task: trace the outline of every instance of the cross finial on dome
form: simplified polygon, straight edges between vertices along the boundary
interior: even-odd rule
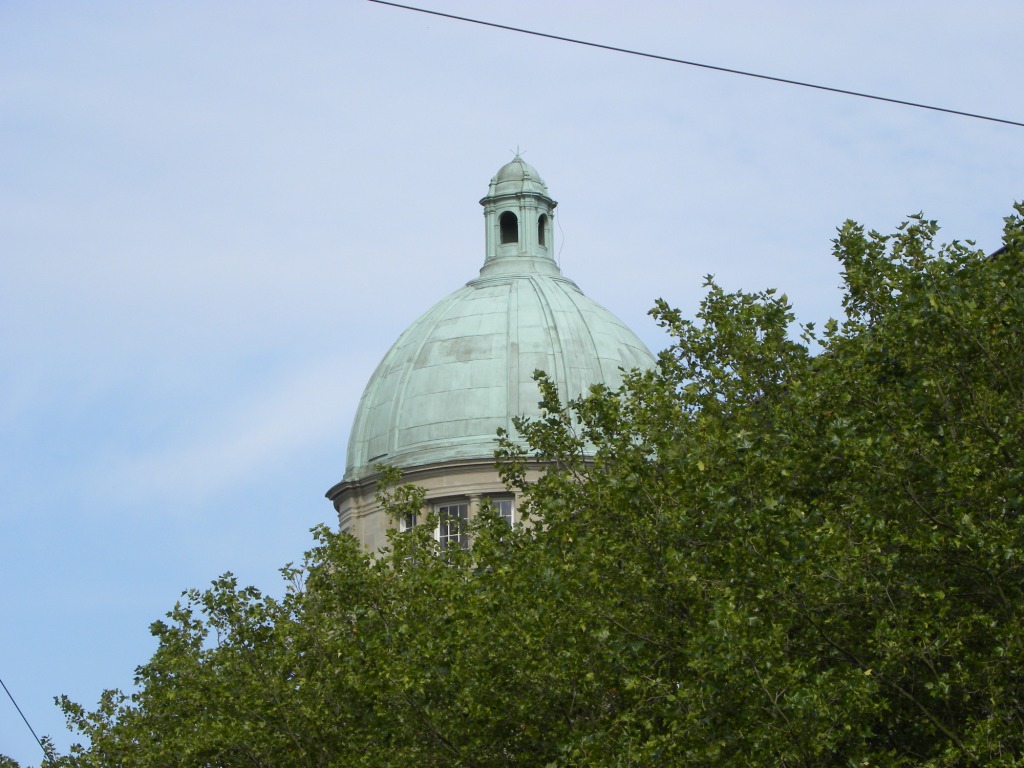
[[[521,159],[521,155],[525,154],[526,150],[521,150],[518,144],[514,151],[510,149],[509,152],[513,152],[514,156],[513,160],[517,159]]]

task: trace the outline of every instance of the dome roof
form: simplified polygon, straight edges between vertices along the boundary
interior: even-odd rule
[[[502,167],[491,180],[488,193],[489,196],[522,194],[523,192],[544,195],[548,194],[547,186],[537,171],[517,154],[513,160]]]
[[[345,481],[357,480],[373,474],[378,463],[405,468],[455,460],[493,458],[498,428],[514,433],[512,419],[518,415],[539,416],[540,391],[533,379],[534,370],[544,370],[556,384],[563,398],[580,396],[596,383],[615,388],[621,383],[621,370],[652,367],[654,360],[647,348],[625,325],[561,274],[539,230],[532,225],[519,228],[516,240],[502,246],[496,239],[501,217],[510,205],[499,188],[506,184],[520,185],[519,219],[538,215],[538,228],[549,227],[555,204],[536,171],[517,157],[491,180],[489,196],[484,198],[489,254],[481,275],[436,304],[399,337],[374,372],[361,399],[349,441]]]

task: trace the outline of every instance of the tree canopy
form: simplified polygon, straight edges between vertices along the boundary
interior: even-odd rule
[[[391,537],[391,549],[373,557],[348,536],[320,528],[303,565],[283,569],[290,589],[276,600],[225,575],[206,590],[191,590],[153,630],[159,649],[137,672],[135,693],[106,692],[93,711],[63,698],[60,704],[85,745],[46,759],[44,766],[604,766],[651,765],[780,766],[1012,766],[1024,759],[1024,205],[1006,220],[1003,249],[989,257],[965,243],[935,244],[937,224],[917,215],[888,237],[847,222],[833,245],[844,272],[844,317],[817,328],[797,326],[787,297],[772,291],[727,293],[708,278],[706,296],[693,320],[660,301],[652,313],[672,338],[653,371],[631,373],[620,391],[597,390],[567,403],[540,374],[546,416],[517,426],[531,446],[526,453],[507,440],[498,460],[507,480],[525,499],[526,524],[512,527],[487,512],[472,524],[471,550],[441,550],[425,526]],[[380,496],[394,516],[424,507],[423,494],[387,472]],[[548,468],[535,482],[524,468],[536,459]]]

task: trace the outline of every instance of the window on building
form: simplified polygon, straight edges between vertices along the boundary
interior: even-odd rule
[[[538,241],[539,245],[544,246],[546,245],[546,231],[548,219],[547,214],[541,214],[538,220]]]
[[[518,220],[515,214],[510,211],[506,211],[499,216],[500,238],[501,244],[517,243],[519,241],[518,232]]]
[[[466,529],[468,521],[468,504],[464,502],[439,504],[435,508],[438,519],[437,538],[443,550],[449,547],[459,547],[466,550],[469,545],[469,538]]]
[[[515,522],[514,517],[514,503],[513,499],[505,498],[507,499],[498,499],[492,500],[493,508],[500,518],[506,522],[511,526]]]
[[[412,530],[417,524],[417,516],[413,513],[408,513],[398,518],[398,530],[403,533]]]
[[[510,497],[484,497],[483,501],[488,510],[496,514],[502,520],[511,526],[515,523],[515,507],[514,498]]]

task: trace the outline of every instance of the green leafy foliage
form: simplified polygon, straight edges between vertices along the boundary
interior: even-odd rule
[[[473,549],[441,549],[426,525],[391,538],[389,551],[371,557],[347,536],[320,529],[303,566],[283,571],[291,589],[275,601],[225,575],[205,591],[191,591],[153,630],[160,648],[138,672],[136,693],[107,692],[93,712],[65,699],[61,707],[88,744],[47,760],[46,766],[609,766],[643,765],[788,766],[1012,766],[1024,759],[1024,459],[1024,207],[1006,220],[1005,248],[990,258],[961,243],[935,246],[936,225],[918,215],[889,237],[844,224],[834,245],[846,282],[844,319],[798,330],[785,295],[723,292],[712,280],[694,321],[661,302],[652,313],[673,339],[653,371],[630,374],[621,392],[599,389],[567,404],[541,374],[545,417],[516,425],[547,472],[529,481],[525,453],[506,441],[499,460],[507,481],[525,497],[526,524],[512,529],[487,511],[472,525]],[[424,509],[424,494],[385,471],[380,498],[394,517]]]

